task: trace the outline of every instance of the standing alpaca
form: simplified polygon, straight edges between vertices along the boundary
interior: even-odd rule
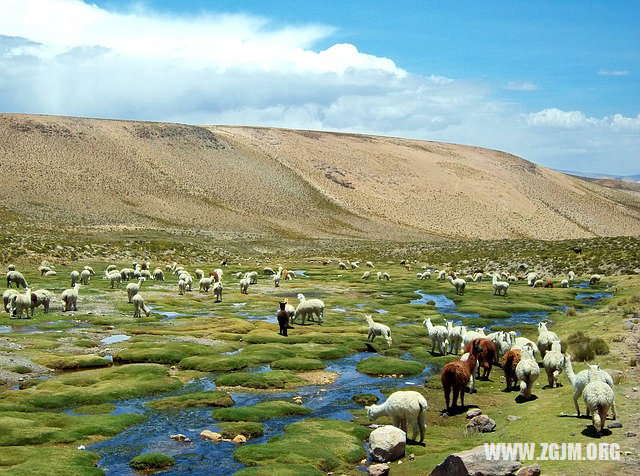
[[[448,279],[451,284],[455,287],[456,293],[458,295],[464,295],[464,291],[466,286],[466,282],[464,279],[460,278],[454,278],[453,276],[449,276]]]
[[[438,352],[442,355],[446,355],[449,345],[448,336],[448,331],[446,327],[440,325],[436,326],[433,326],[430,318],[428,318],[423,321],[423,323],[426,327],[432,344],[432,348],[431,352],[434,353],[436,347],[438,348]]]
[[[41,289],[34,291],[31,295],[31,315],[33,316],[35,307],[42,305],[44,309],[44,313],[47,314],[49,309],[52,298],[52,294],[47,290]]]
[[[29,310],[31,310],[32,298],[32,294],[30,288],[26,288],[25,294],[16,293],[12,296],[11,301],[11,306],[12,310],[11,314],[11,318],[15,318],[22,319],[22,312],[26,310],[26,317],[29,318]]]
[[[603,430],[609,408],[613,407],[614,403],[614,393],[611,387],[601,380],[597,370],[591,367],[588,371],[588,382],[584,389],[582,394],[587,410],[587,414],[591,412],[593,425],[599,436]]]
[[[23,275],[19,272],[14,269],[7,272],[6,276],[7,282],[7,287],[10,288],[12,287],[12,283],[16,283],[16,288],[20,288],[20,286],[26,289],[28,285]]]
[[[278,270],[272,277],[272,279],[274,283],[274,287],[278,287],[280,286],[280,282],[282,278],[283,272],[283,267],[281,266],[279,266]]]
[[[494,295],[500,295],[507,296],[508,288],[509,290],[509,283],[505,281],[498,281],[498,277],[497,273],[493,275],[492,284],[492,285],[494,289]]]
[[[214,301],[215,302],[222,302],[222,298],[223,288],[222,283],[218,281],[218,282],[214,283],[213,287]]]
[[[86,285],[88,285],[90,280],[91,274],[89,270],[83,269],[81,273],[80,274],[80,280],[81,284]]]
[[[245,277],[239,281],[240,290],[241,294],[248,294],[248,291],[250,283],[248,278]]]
[[[204,277],[204,271],[201,269],[196,269],[195,272],[196,277],[199,281],[200,280]]]
[[[535,272],[529,272],[526,277],[528,286],[534,286],[535,283],[538,278],[538,274]]]
[[[521,359],[521,350],[510,350],[505,353],[502,359],[502,368],[504,372],[505,376],[506,384],[506,391],[512,390],[516,385],[518,381],[516,370],[517,366]]]
[[[460,395],[460,405],[464,408],[464,395],[466,388],[470,381],[472,375],[475,371],[476,365],[477,355],[482,349],[475,345],[474,343],[466,361],[458,360],[449,363],[444,366],[441,372],[441,381],[443,388],[447,410],[451,409],[450,400],[452,390],[453,392],[453,407],[457,406],[458,395]]]
[[[494,362],[496,358],[496,346],[490,339],[484,338],[477,338],[467,344],[464,349],[464,353],[470,353],[474,345],[482,349],[481,351],[477,353],[476,357],[478,365],[477,374],[478,378],[480,378],[480,367],[483,368],[482,380],[488,380]]]
[[[569,271],[568,276],[568,281],[572,283],[575,279],[575,272],[573,271]]]
[[[141,277],[140,277],[137,283],[131,283],[127,284],[126,289],[126,290],[128,297],[128,302],[131,303],[132,301],[133,296],[134,296],[140,291],[141,285],[145,282],[145,278]]]
[[[114,271],[110,272],[105,270],[105,277],[102,279],[106,279],[110,280],[111,288],[112,289],[113,289],[115,284],[119,285],[120,287],[121,281],[121,275],[118,271]]]
[[[379,281],[382,279],[382,272],[380,271],[379,270],[376,274],[376,280]]]
[[[561,346],[560,341],[552,341],[550,348],[543,357],[543,364],[548,380],[549,386],[552,388],[559,386],[558,378],[564,366],[564,357],[561,351]]]
[[[76,270],[74,270],[70,272],[71,287],[74,287],[77,282],[78,282],[80,278],[80,273]]]
[[[594,370],[599,379],[604,382],[613,390],[614,384],[612,377],[606,372],[600,369],[598,365],[589,365],[589,368],[581,371],[577,374],[574,373],[572,366],[570,354],[565,355],[564,366],[565,373],[574,390],[573,399],[578,417],[581,414],[578,403],[578,399],[582,394],[585,387],[589,381],[589,370]],[[615,401],[611,404],[612,412],[612,418],[616,420]],[[590,410],[587,407],[587,416]]]
[[[61,295],[61,299],[64,304],[63,312],[69,311],[74,310],[72,311],[77,311],[78,292],[80,287],[80,283],[76,283],[73,288],[64,290]]]
[[[419,442],[423,442],[426,429],[426,414],[428,407],[428,403],[424,396],[415,391],[398,391],[391,394],[383,404],[379,405],[374,404],[366,407],[367,414],[370,420],[374,420],[383,415],[387,415],[391,417],[393,426],[402,429],[406,434],[410,424],[412,431],[412,435],[414,442],[419,432],[420,438]]]
[[[143,298],[139,292],[133,296],[131,301],[134,306],[134,318],[141,318],[141,311],[143,311],[148,318],[150,314],[150,311],[146,305]]]
[[[206,278],[202,277],[204,278],[200,278],[198,285],[199,285],[199,290],[202,292],[208,292],[211,286],[212,282],[214,278],[212,277]]]
[[[467,329],[463,326],[453,326],[453,321],[449,321],[445,320],[447,327],[448,338],[449,344],[449,353],[458,354],[461,350],[463,346],[463,339]]]
[[[286,309],[287,303],[286,301],[284,302],[279,302],[280,308],[277,314],[277,318],[279,325],[279,334],[286,337],[288,336],[289,318],[289,314]]]
[[[392,339],[390,333],[390,328],[386,325],[379,323],[374,322],[371,315],[366,315],[365,317],[368,327],[369,327],[367,340],[371,340],[372,343],[376,336],[380,335],[385,339],[390,349],[392,343]]]
[[[601,280],[601,276],[597,274],[595,274],[590,277],[589,282],[590,285],[594,285],[599,284]]]
[[[304,295],[300,293],[297,297],[299,301],[299,303],[296,309],[295,318],[301,317],[301,324],[304,324],[306,318],[312,321],[314,315],[318,318],[318,323],[322,323],[324,310],[325,306],[323,301],[319,299],[312,299],[306,300]]]
[[[245,278],[248,278],[249,280],[250,285],[253,285],[258,283],[258,273],[254,271],[252,271],[245,274]]]
[[[530,346],[524,346],[521,350],[521,359],[516,368],[516,375],[520,383],[520,396],[526,400],[530,400],[534,382],[539,378],[540,373],[540,369],[535,359],[534,359],[532,350]]]
[[[153,279],[156,280],[160,281],[164,281],[164,273],[162,269],[158,268],[156,268],[153,273]]]
[[[482,338],[486,337],[484,330],[486,328],[482,327],[477,327],[475,331],[466,330],[465,326],[465,331],[463,335],[463,346],[466,346],[468,343],[477,338]]]
[[[186,285],[186,281],[182,279],[178,280],[179,295],[183,295],[186,291],[187,287]]]
[[[10,313],[10,306],[12,298],[15,294],[18,294],[18,291],[14,289],[11,288],[4,291],[3,296],[3,303],[5,312]]]
[[[546,322],[542,321],[538,323],[538,328],[539,336],[537,342],[537,347],[539,351],[542,358],[544,358],[546,353],[551,347],[552,342],[558,341],[559,343],[560,340],[556,333],[552,332],[547,329]]]

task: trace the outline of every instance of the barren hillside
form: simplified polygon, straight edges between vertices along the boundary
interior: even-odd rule
[[[486,238],[529,237],[547,239],[640,234],[640,197],[558,173],[502,152],[475,147],[382,137],[263,128],[216,126],[202,127],[173,124],[5,114],[0,116],[0,174],[4,209],[3,220],[23,220],[82,227],[91,230],[134,228],[173,230],[201,230],[222,238],[278,236],[295,237],[346,237],[375,239]]]

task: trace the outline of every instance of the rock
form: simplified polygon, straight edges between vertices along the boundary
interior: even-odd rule
[[[468,410],[466,414],[467,419],[469,419],[473,418],[482,414],[482,410],[478,409],[470,409],[472,410]]]
[[[387,476],[389,473],[389,466],[386,464],[381,463],[377,464],[374,464],[369,466],[368,471],[368,475],[371,476]]]
[[[538,476],[541,474],[541,470],[540,466],[536,463],[526,467],[521,468],[516,474],[518,476]]]
[[[170,438],[176,441],[183,442],[188,442],[191,440],[183,434],[174,434],[176,435],[171,435]]]
[[[522,463],[518,461],[504,460],[487,460],[486,457],[484,446],[480,446],[455,454],[450,455],[429,474],[431,476],[513,476],[522,467]]]
[[[507,421],[511,422],[516,421],[520,419],[521,419],[521,417],[513,416],[514,415],[510,415],[507,417]]]
[[[622,428],[623,425],[620,422],[617,421],[607,424],[607,428],[610,429],[618,428]]]
[[[416,460],[415,459],[415,455],[414,454],[410,454],[409,456],[409,460],[412,461]]]
[[[239,434],[235,436],[232,441],[237,444],[243,444],[247,442],[247,438],[243,435],[241,434]]]
[[[485,415],[481,415],[473,417],[466,426],[466,431],[469,433],[485,433],[494,431],[496,426],[496,422]]]
[[[222,440],[223,438],[221,434],[216,432],[213,432],[209,430],[203,430],[200,434],[201,437],[207,440],[214,442],[218,442]]]
[[[625,433],[625,436],[628,437],[634,437],[638,435],[634,432],[629,431]]]
[[[86,449],[84,445],[81,445],[76,448],[79,450],[84,450]]]
[[[391,425],[386,425],[375,429],[371,433],[369,439],[370,450],[372,459],[383,463],[397,460],[405,455],[406,436],[405,432]]]

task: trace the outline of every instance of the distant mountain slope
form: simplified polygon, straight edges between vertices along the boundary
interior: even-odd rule
[[[476,147],[383,137],[263,128],[219,126],[202,127],[174,124],[6,114],[0,117],[0,173],[5,220],[21,219],[93,229],[134,228],[206,232],[222,238],[278,236],[295,237],[347,237],[373,239],[486,238],[528,237],[545,239],[640,234],[640,197],[567,176],[503,152]]]

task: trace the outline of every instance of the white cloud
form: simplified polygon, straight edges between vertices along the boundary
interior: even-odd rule
[[[526,119],[529,125],[543,127],[572,128],[580,127],[593,122],[593,118],[587,118],[581,111],[565,111],[555,108],[551,108],[526,115]]]
[[[616,70],[600,69],[598,72],[599,75],[608,76],[622,76],[630,74],[631,73],[627,70]]]
[[[505,87],[505,88],[509,90],[530,91],[535,91],[540,89],[538,85],[530,81],[526,81],[522,82],[508,82]]]

